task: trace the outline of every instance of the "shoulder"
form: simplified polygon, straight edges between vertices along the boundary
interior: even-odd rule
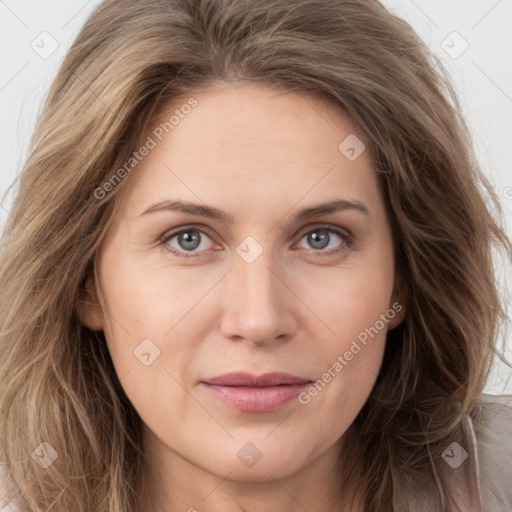
[[[445,479],[448,491],[457,505],[452,510],[480,512],[512,512],[512,395],[502,395],[498,396],[482,394],[478,403],[471,413],[464,418],[459,443],[452,443],[445,450],[442,457],[447,464],[440,466],[440,476]],[[402,467],[393,470],[393,512],[429,512],[442,509],[432,476],[426,473],[413,474]]]
[[[512,395],[489,395],[483,394],[480,402],[471,415],[472,424],[476,443],[478,477],[483,506],[485,510],[500,512],[512,511]]]
[[[0,462],[0,512],[17,512],[17,508],[14,502],[14,497],[16,490],[16,486],[8,481],[8,473],[7,466],[3,463]]]

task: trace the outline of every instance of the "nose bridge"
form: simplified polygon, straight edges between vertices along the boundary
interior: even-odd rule
[[[247,236],[236,248],[237,257],[235,259],[234,279],[242,281],[236,285],[241,286],[244,292],[243,296],[250,301],[254,299],[265,302],[271,300],[274,294],[272,292],[277,283],[275,283],[276,278],[272,270],[276,265],[271,237],[258,236],[258,240],[252,236]]]
[[[278,285],[279,282],[271,269],[275,266],[271,248],[269,246],[259,254],[255,254],[256,249],[249,245],[251,256],[248,258],[240,257],[236,263],[232,278],[236,282],[234,286],[241,291],[241,300],[240,307],[250,309],[254,312],[258,310],[266,315],[272,315],[280,305],[279,295],[282,295]]]
[[[235,273],[237,284],[243,291],[242,296],[246,304],[258,305],[262,307],[277,306],[279,292],[274,274],[271,270],[274,265],[271,257],[265,257],[261,254],[256,261],[249,263],[239,260]]]
[[[238,247],[233,269],[226,277],[228,284],[226,292],[223,325],[224,335],[231,337],[244,338],[254,343],[260,344],[271,341],[290,332],[293,327],[293,323],[290,308],[289,299],[283,277],[279,278],[273,250],[267,244],[265,248],[254,240],[244,240]]]

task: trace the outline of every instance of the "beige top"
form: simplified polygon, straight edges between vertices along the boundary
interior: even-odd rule
[[[483,395],[481,404],[472,414],[465,417],[464,428],[465,439],[458,443],[451,443],[441,455],[446,463],[443,476],[458,507],[453,510],[459,512],[512,512],[512,395]],[[441,508],[433,483],[421,478],[414,479],[404,474],[399,474],[394,477],[394,505],[393,512],[438,512]]]
[[[447,482],[459,508],[458,512],[512,512],[512,395],[504,395],[496,396],[483,394],[481,406],[470,416],[466,416],[464,424],[465,439],[458,443],[451,443],[442,454],[443,458],[446,463],[444,477]],[[393,512],[437,512],[441,509],[432,483],[420,477],[411,477],[404,472],[394,475],[394,501]],[[0,512],[18,512],[12,499],[16,486],[7,486],[5,467],[0,463]]]

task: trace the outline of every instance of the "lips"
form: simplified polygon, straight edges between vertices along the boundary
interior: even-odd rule
[[[270,373],[259,375],[241,372],[234,372],[206,380],[204,383],[222,386],[234,386],[257,387],[265,387],[296,384],[305,384],[311,381],[290,374],[278,372]]]
[[[214,397],[228,407],[247,412],[270,412],[281,408],[292,401],[308,385],[313,382],[303,378],[285,373],[276,372],[257,375],[246,373],[232,373],[209,379],[201,383],[203,387],[210,397]]]

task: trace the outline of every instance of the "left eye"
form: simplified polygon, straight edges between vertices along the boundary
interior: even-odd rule
[[[322,255],[329,256],[329,255],[338,254],[349,249],[353,243],[352,235],[346,231],[336,227],[337,228],[326,226],[320,226],[305,233],[300,239],[306,238],[308,242],[312,245],[314,249],[321,251]],[[330,250],[324,251],[328,246],[332,239],[332,232],[343,241],[342,245],[338,245],[330,248]]]
[[[319,226],[302,234],[300,240],[305,239],[313,246],[313,252],[319,253],[323,256],[331,256],[348,250],[353,245],[353,237],[349,232],[340,228],[332,226]],[[187,228],[167,234],[163,235],[160,241],[169,252],[178,257],[196,257],[201,255],[200,253],[207,251],[207,247],[201,247],[206,239],[211,239],[205,232],[197,228]],[[342,243],[329,250],[325,250],[329,245],[332,239],[332,232],[341,239]],[[176,238],[177,247],[170,242]]]

